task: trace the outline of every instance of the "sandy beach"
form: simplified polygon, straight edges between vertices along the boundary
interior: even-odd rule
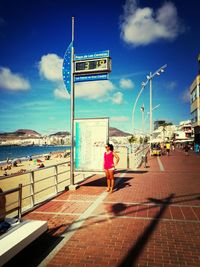
[[[31,160],[21,161],[22,162],[17,161],[16,167],[13,163],[13,162],[6,163],[0,167],[0,177],[5,177],[7,176],[20,174],[24,173],[28,171],[32,171],[37,169],[41,167],[47,167],[53,165],[54,165],[68,161],[70,161],[69,150],[67,153],[67,156],[63,155],[66,153],[64,152],[52,152],[49,159],[47,159],[47,155],[38,156],[37,158]]]
[[[52,152],[49,160],[45,155],[32,160],[23,161],[17,164],[17,166],[13,166],[13,164],[6,164],[1,166],[0,175],[0,186],[1,190],[6,191],[18,187],[19,183],[23,185],[22,193],[22,209],[32,207],[33,203],[37,203],[38,203],[45,199],[49,196],[53,196],[57,192],[63,191],[69,183],[70,173],[70,153],[64,154],[64,152]],[[6,196],[6,206],[10,205],[9,209],[17,205],[18,193],[13,193]],[[32,198],[32,194],[34,194],[34,202]],[[42,163],[44,167],[40,167]]]

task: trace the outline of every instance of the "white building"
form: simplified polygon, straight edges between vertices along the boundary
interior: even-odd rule
[[[175,139],[174,137],[175,142],[184,142],[188,141],[189,142],[194,140],[194,132],[192,127],[191,120],[186,120],[188,121],[181,121],[178,126],[176,131],[175,132]]]

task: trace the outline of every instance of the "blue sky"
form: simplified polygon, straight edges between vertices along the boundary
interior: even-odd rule
[[[200,52],[199,14],[200,2],[196,0],[187,1],[177,0],[166,1],[104,0],[99,1],[59,0],[29,0],[1,0],[0,5],[0,132],[10,132],[21,128],[32,129],[44,134],[54,133],[60,131],[70,130],[70,96],[66,90],[62,78],[62,65],[64,54],[71,40],[71,17],[75,16],[75,54],[81,54],[109,50],[112,60],[112,70],[109,80],[104,81],[76,84],[75,117],[80,118],[103,117],[110,117],[110,126],[129,132],[133,132],[132,117],[132,111],[135,100],[141,88],[141,84],[149,73],[155,71],[164,64],[168,65],[165,72],[153,79],[153,106],[160,105],[153,112],[153,120],[164,119],[178,125],[180,121],[190,119],[189,87],[198,72],[197,56]],[[149,128],[149,120],[147,112],[149,111],[149,83],[139,99],[134,118],[134,128],[140,130],[142,126],[140,106],[144,103],[146,120],[145,127],[147,132]]]

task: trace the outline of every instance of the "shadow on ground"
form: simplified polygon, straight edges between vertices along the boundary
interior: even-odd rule
[[[107,185],[106,181],[106,177],[102,177],[102,178],[97,179],[93,181],[85,182],[83,183],[85,184],[81,184],[80,187],[90,186],[99,187],[106,187]],[[130,180],[135,178],[131,177],[122,177],[124,178],[120,178],[120,180],[119,184],[123,184],[128,182]],[[116,180],[119,177],[115,177]]]
[[[63,239],[63,237],[54,237],[50,234],[48,233],[44,233],[38,238],[20,252],[3,266],[6,267],[14,267],[19,266],[34,267],[38,266],[48,255]]]

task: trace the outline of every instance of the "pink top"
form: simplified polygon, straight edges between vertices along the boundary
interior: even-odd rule
[[[108,152],[110,153],[106,153],[105,151],[104,156],[104,169],[110,169],[114,167],[114,155],[112,151]]]

